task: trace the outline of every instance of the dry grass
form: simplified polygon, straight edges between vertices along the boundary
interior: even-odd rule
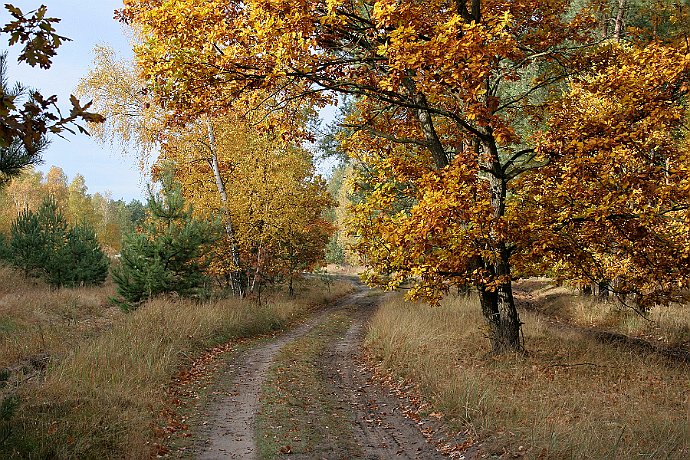
[[[107,327],[113,320],[122,315],[118,309],[109,306],[108,298],[113,292],[112,286],[53,290],[46,284],[39,280],[29,279],[16,270],[0,265],[0,369],[14,366],[38,356],[56,358],[63,355],[72,348],[73,344],[97,333]]]
[[[109,328],[92,338],[69,342],[71,351],[58,361],[51,362],[43,382],[29,381],[18,389],[22,403],[12,420],[12,436],[4,445],[0,444],[0,457],[21,458],[147,458],[155,453],[153,438],[158,415],[165,406],[164,390],[177,370],[192,360],[194,356],[210,346],[236,338],[262,334],[284,327],[307,313],[327,297],[338,296],[351,289],[351,284],[337,282],[330,286],[331,294],[324,294],[325,288],[316,281],[303,286],[298,299],[291,299],[273,292],[261,307],[250,301],[227,299],[199,303],[178,299],[157,299],[126,315],[119,315]]]
[[[534,458],[690,458],[690,402],[688,398],[690,368],[652,355],[641,355],[628,349],[598,343],[574,333],[547,328],[538,317],[524,313],[526,345],[530,355],[487,358],[488,342],[485,338],[476,298],[457,297],[448,299],[438,308],[393,301],[383,306],[374,319],[368,338],[370,351],[390,373],[413,382],[433,407],[483,443],[482,449],[488,454]]]
[[[262,388],[261,407],[257,417],[258,448],[262,459],[285,458],[279,454],[287,445],[295,456],[305,458],[326,458],[339,451],[339,458],[347,458],[348,453],[359,452],[352,430],[352,422],[349,412],[342,409],[342,402],[324,378],[324,370],[319,363],[335,341],[346,333],[352,322],[346,313],[338,311],[308,333],[284,346],[274,360]]]
[[[537,310],[550,316],[556,316],[571,323],[586,327],[594,327],[646,339],[661,346],[690,349],[690,307],[686,304],[657,305],[651,308],[645,317],[613,300],[601,300],[591,296],[581,296],[571,289],[555,286],[547,279],[534,279],[517,283],[517,286],[529,291],[529,301]]]

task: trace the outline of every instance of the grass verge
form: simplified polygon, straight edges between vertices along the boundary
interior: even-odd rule
[[[157,453],[153,435],[159,430],[160,416],[166,409],[165,389],[177,371],[209,347],[233,339],[261,334],[284,327],[307,313],[326,298],[340,295],[351,288],[348,283],[335,283],[326,295],[317,281],[305,287],[296,300],[273,293],[262,306],[231,299],[200,303],[177,299],[157,299],[126,315],[120,315],[110,328],[92,338],[73,342],[71,351],[58,361],[51,362],[42,381],[28,381],[17,390],[21,403],[9,423],[9,436],[0,443],[0,458],[148,458]]]
[[[511,356],[487,358],[488,345],[476,299],[471,297],[450,297],[438,308],[395,300],[383,305],[373,320],[367,340],[369,353],[383,372],[398,379],[413,382],[433,411],[444,414],[446,420],[480,442],[483,453],[495,456],[537,458],[659,458],[682,459],[690,457],[690,402],[688,398],[689,366],[670,362],[651,354],[641,354],[624,347],[602,344],[575,333],[546,327],[538,317],[522,312],[528,356]]]
[[[332,457],[336,452],[344,458],[349,458],[346,453],[357,452],[351,428],[351,420],[347,418],[332,390],[327,383],[318,362],[324,358],[324,354],[335,341],[333,337],[345,334],[352,321],[345,312],[336,312],[325,322],[317,326],[309,333],[285,346],[277,356],[262,389],[261,406],[257,421],[260,458],[267,459],[277,458],[282,454],[294,454],[311,458]]]

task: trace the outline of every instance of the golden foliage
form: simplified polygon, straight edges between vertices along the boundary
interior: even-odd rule
[[[311,156],[303,150],[285,144],[267,134],[261,134],[237,120],[232,124],[225,119],[213,121],[212,126],[214,137],[213,147],[209,144],[207,124],[203,123],[189,125],[185,131],[165,144],[159,162],[172,161],[175,165],[177,180],[183,185],[183,192],[198,213],[209,214],[232,220],[236,239],[241,255],[242,267],[234,266],[231,250],[232,243],[225,237],[216,244],[210,270],[215,276],[225,276],[240,268],[248,271],[251,277],[258,277],[259,282],[311,268],[322,259],[324,247],[333,230],[321,214],[332,204],[322,179],[315,175]],[[214,179],[213,160],[215,154],[221,181],[228,197],[225,203]]]

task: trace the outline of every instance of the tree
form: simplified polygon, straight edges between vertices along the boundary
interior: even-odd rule
[[[18,177],[24,168],[36,165],[41,162],[41,158],[40,154],[47,148],[48,142],[44,136],[39,137],[30,141],[31,146],[27,147],[26,142],[22,140],[19,136],[15,135],[14,137],[3,140],[0,144],[0,186],[4,185],[14,177]],[[28,90],[18,83],[10,87],[7,77],[7,53],[0,53],[0,94],[11,100],[20,100],[26,97]]]
[[[164,124],[165,111],[153,101],[149,92],[140,89],[143,85],[132,64],[116,59],[114,51],[106,47],[95,47],[94,52],[94,66],[80,82],[78,93],[92,95],[95,106],[103,113],[107,115],[107,122],[96,128],[95,133],[99,139],[113,144],[120,143],[123,147],[133,143],[139,151],[142,167],[153,148],[162,144],[170,149],[192,150],[197,161],[207,162],[211,170],[212,180],[221,204],[219,211],[222,216],[229,251],[227,255],[234,269],[227,273],[233,290],[240,298],[246,294],[246,279],[241,270],[241,259],[233,219],[228,207],[228,194],[221,174],[216,145],[214,123],[209,119],[181,122],[171,129]]]
[[[32,248],[37,255],[40,265],[37,267],[39,271],[38,275],[45,278],[47,282],[53,286],[60,287],[71,284],[67,281],[73,264],[68,249],[68,224],[53,197],[47,197],[36,212],[40,235],[40,244]]]
[[[125,236],[122,248],[120,265],[115,267],[111,273],[121,299],[114,299],[125,310],[135,309],[144,301],[162,293],[176,293],[182,296],[198,297],[203,295],[206,279],[203,273],[206,263],[205,259],[209,246],[216,238],[216,224],[193,217],[191,208],[185,203],[179,185],[175,184],[172,172],[164,172],[160,177],[162,189],[160,198],[150,190],[147,205],[148,215],[141,228]]]
[[[60,167],[52,166],[46,174],[44,187],[48,195],[53,197],[58,204],[63,207],[67,201],[68,191],[67,183],[68,179],[64,172]]]
[[[137,73],[135,66],[130,62],[117,58],[115,51],[111,47],[96,46],[93,51],[94,56],[91,70],[80,81],[76,91],[79,96],[92,98],[93,107],[105,116],[105,122],[88,125],[94,136],[101,141],[121,147],[123,152],[133,149],[139,152],[142,166],[150,154],[161,142],[164,131],[163,120],[165,111],[154,103],[149,92]]]
[[[248,292],[255,292],[263,283],[293,277],[298,271],[311,268],[322,260],[326,241],[333,230],[322,214],[332,203],[322,180],[315,175],[311,155],[302,149],[286,145],[269,133],[260,133],[245,124],[216,120],[213,124],[214,140],[212,150],[205,138],[192,128],[173,142],[165,143],[160,160],[175,162],[177,179],[183,188],[183,192],[195,206],[197,212],[221,216],[224,222],[231,218],[234,241],[228,235],[214,246],[210,272],[217,277],[230,277],[240,270]],[[218,191],[229,190],[231,199]]]
[[[0,233],[0,261],[11,263],[11,255],[8,238],[5,233]]]
[[[353,168],[349,156],[342,148],[340,140],[351,135],[351,129],[344,126],[346,119],[353,114],[354,106],[354,101],[346,99],[340,107],[334,121],[329,124],[324,132],[319,133],[318,150],[323,158],[337,161],[331,173],[328,183],[328,190],[337,205],[329,212],[329,217],[336,226],[336,230],[328,244],[326,260],[331,263],[356,265],[360,263],[352,252],[353,241],[348,235],[345,223],[348,206],[350,202],[348,198],[349,188],[348,184]]]
[[[359,247],[376,274],[370,280],[394,287],[407,280],[413,280],[412,294],[436,301],[451,285],[476,285],[494,353],[520,349],[520,321],[512,295],[515,262],[526,268],[538,262],[551,240],[533,241],[528,231],[536,214],[524,214],[519,204],[524,192],[522,178],[549,166],[558,137],[539,142],[541,131],[560,132],[548,119],[551,112],[578,109],[566,103],[576,86],[597,75],[626,74],[617,46],[603,37],[590,8],[561,1],[492,0],[412,2],[381,1],[316,1],[297,3],[289,1],[180,1],[174,6],[160,0],[127,0],[120,17],[138,28],[145,39],[136,51],[138,62],[156,100],[178,119],[229,110],[237,100],[250,99],[256,90],[279,95],[278,108],[290,109],[296,104],[324,104],[336,93],[359,97],[348,124],[352,134],[342,141],[358,164],[360,202],[354,206],[353,228],[359,237]],[[634,106],[657,107],[653,102],[661,99],[675,114],[687,92],[688,62],[681,46],[631,43],[638,57],[660,54],[662,67],[676,70],[662,75],[674,79],[663,84],[676,89],[670,93],[661,88],[635,93],[646,100],[623,99],[614,119],[617,123],[636,122]],[[649,200],[663,203],[655,215],[661,220],[665,209],[684,209],[686,202],[669,202],[655,190],[639,189]],[[643,112],[648,135],[666,137],[668,123],[653,127],[660,114]],[[618,221],[640,222],[641,214],[624,213]],[[620,20],[610,33],[620,39],[626,35]],[[610,126],[602,124],[596,140],[606,141]],[[580,263],[578,254],[561,253],[572,266]],[[674,274],[681,285],[688,276],[685,266]],[[531,196],[548,196],[552,191],[529,189]],[[627,157],[617,156],[621,169],[630,167]],[[615,207],[608,207],[602,216],[618,215]],[[628,192],[619,188],[614,195],[623,200]],[[687,227],[687,216],[676,225]]]
[[[83,105],[73,95],[70,99],[71,107],[69,116],[63,116],[57,108],[57,96],[44,97],[36,90],[29,90],[20,84],[10,88],[6,78],[6,55],[0,56],[0,159],[0,181],[5,181],[10,177],[16,176],[23,168],[40,162],[40,154],[47,144],[46,135],[50,133],[59,135],[65,131],[73,133],[75,129],[88,135],[87,131],[77,122],[101,123],[104,117],[88,111],[90,103]],[[50,68],[57,49],[67,38],[57,34],[53,26],[59,19],[47,17],[47,7],[43,6],[26,14],[15,6],[6,3],[5,7],[14,19],[0,28],[0,33],[9,35],[9,45],[20,44],[24,46],[19,56],[19,61],[46,69]]]
[[[70,222],[75,224],[86,223],[93,228],[95,228],[99,217],[93,203],[92,199],[87,193],[88,189],[85,183],[84,177],[80,174],[76,174],[69,186],[67,192],[67,211]]]
[[[127,221],[121,224],[123,228],[133,230],[140,226],[144,222],[146,215],[146,210],[145,205],[138,200],[133,200],[128,203],[125,206],[127,217]]]
[[[36,210],[44,200],[45,196],[41,185],[43,181],[43,175],[40,171],[36,171],[32,168],[28,168],[23,171],[21,175],[13,179],[3,191],[9,196],[13,206],[14,216],[25,209]]]
[[[8,259],[15,266],[21,269],[28,275],[39,276],[55,287],[102,284],[105,280],[108,269],[108,260],[98,244],[93,230],[86,226],[69,227],[54,199],[49,196],[42,204],[36,212],[26,209],[19,214],[12,227],[8,251]]]
[[[42,231],[37,214],[25,208],[18,216],[16,220],[12,224],[9,242],[9,258],[12,264],[24,271],[25,276],[38,274],[45,262],[45,253],[42,251],[45,246],[45,236]]]
[[[67,275],[65,281],[62,285],[70,286],[91,285],[100,285],[105,281],[108,273],[109,264],[109,260],[107,256],[103,251],[99,242],[96,237],[95,231],[86,223],[82,223],[70,228],[67,234],[67,243],[63,249],[66,254],[67,270]]]
[[[610,58],[617,64],[573,82],[569,94],[554,108],[548,131],[540,139],[539,152],[548,164],[520,179],[520,206],[527,223],[520,229],[529,233],[529,239],[540,246],[541,268],[548,264],[561,267],[556,273],[561,278],[601,284],[628,304],[641,311],[654,304],[680,299],[680,287],[687,282],[690,265],[688,239],[689,180],[690,159],[688,155],[685,126],[688,108],[678,102],[679,95],[686,92],[690,59],[685,52],[655,43],[641,48],[613,44]],[[625,68],[625,72],[618,71],[618,66]]]
[[[117,205],[111,198],[112,195],[109,191],[104,194],[96,193],[91,197],[91,204],[94,211],[94,216],[96,219],[96,234],[102,244],[108,247],[115,252],[119,252],[122,235],[122,228],[120,212],[125,210]]]
[[[94,67],[80,84],[80,93],[92,97],[96,108],[109,117],[96,131],[96,135],[107,142],[136,143],[144,158],[156,145],[161,147],[160,163],[174,162],[178,181],[183,185],[183,192],[193,205],[197,215],[214,215],[221,219],[225,232],[224,238],[215,244],[209,272],[218,279],[225,279],[236,294],[242,296],[266,281],[280,278],[293,273],[286,268],[287,242],[296,231],[298,221],[304,225],[295,201],[304,199],[318,209],[328,206],[319,188],[323,184],[314,176],[311,158],[275,133],[265,121],[271,115],[243,105],[251,116],[241,117],[235,112],[189,119],[177,119],[166,125],[166,110],[156,104],[150,91],[141,89],[144,84],[131,64],[117,60],[112,50],[98,47],[95,51]],[[303,251],[292,248],[292,256],[311,254],[299,263],[293,261],[294,269],[312,266],[318,258],[319,250],[309,251],[306,246]],[[318,245],[320,232],[328,227],[317,214],[308,224],[313,237],[302,240]],[[308,117],[306,112],[292,119],[293,126],[303,125]],[[283,215],[284,221],[278,228],[278,215]],[[279,239],[282,249],[277,250]],[[281,208],[290,212],[276,211]]]
[[[99,243],[113,253],[119,252],[123,229],[132,230],[143,218],[144,212],[143,205],[137,201],[128,205],[120,201],[113,201],[108,191],[103,195],[97,193],[89,195],[83,178],[78,173],[68,188],[68,179],[60,168],[52,166],[45,176],[27,167],[19,176],[14,178],[4,187],[0,189],[0,232],[9,234],[11,224],[20,212],[25,209],[36,211],[46,197],[52,197],[70,226],[77,226],[84,223],[95,231]]]
[[[337,230],[330,241],[329,246],[338,259],[338,263],[342,263],[355,266],[363,264],[362,260],[354,250],[357,240],[352,234],[349,229],[349,220],[351,216],[350,210],[353,200],[358,200],[358,197],[352,193],[351,187],[356,175],[356,170],[354,166],[348,162],[337,168],[333,171],[329,183],[329,191],[335,201],[336,205],[333,211],[333,218]]]

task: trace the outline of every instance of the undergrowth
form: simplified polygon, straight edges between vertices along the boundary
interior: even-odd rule
[[[108,327],[116,317],[121,316],[121,312],[109,306],[108,296],[112,294],[112,285],[81,288],[51,289],[44,281],[25,277],[17,270],[0,265],[0,369],[13,367],[20,363],[38,357],[58,357],[71,350],[74,343],[91,336]]]
[[[446,299],[438,309],[396,300],[383,305],[373,320],[367,340],[369,351],[384,373],[413,383],[433,410],[444,414],[447,421],[481,444],[481,450],[488,455],[521,456],[528,458],[690,458],[690,448],[688,384],[689,367],[652,354],[644,354],[625,347],[599,343],[576,333],[547,327],[539,316],[521,312],[528,355],[522,356],[488,357],[488,343],[476,298],[459,296]]]
[[[529,292],[528,299],[531,309],[583,327],[591,327],[645,339],[656,345],[690,351],[690,309],[686,303],[672,303],[668,305],[655,305],[642,314],[621,303],[613,296],[604,299],[594,296],[580,295],[573,289],[554,285],[550,280],[534,278],[516,283],[516,290]]]
[[[262,334],[285,327],[322,303],[351,289],[350,283],[335,283],[328,294],[319,282],[305,283],[297,299],[273,292],[260,306],[250,300],[221,299],[202,303],[174,298],[160,298],[151,301],[126,316],[99,300],[93,308],[80,302],[89,297],[88,292],[49,291],[34,285],[35,313],[16,310],[7,314],[5,324],[17,324],[3,338],[6,343],[14,343],[39,324],[44,305],[54,294],[58,297],[50,311],[74,312],[76,324],[95,321],[104,316],[109,317],[108,324],[89,329],[89,334],[64,334],[54,341],[45,339],[47,326],[41,326],[44,338],[40,347],[54,354],[40,378],[31,378],[17,385],[13,392],[18,402],[3,424],[5,439],[0,438],[0,458],[148,458],[156,454],[154,438],[160,414],[166,407],[165,389],[177,371],[208,347],[234,339]],[[72,295],[76,295],[77,301],[72,303]]]

